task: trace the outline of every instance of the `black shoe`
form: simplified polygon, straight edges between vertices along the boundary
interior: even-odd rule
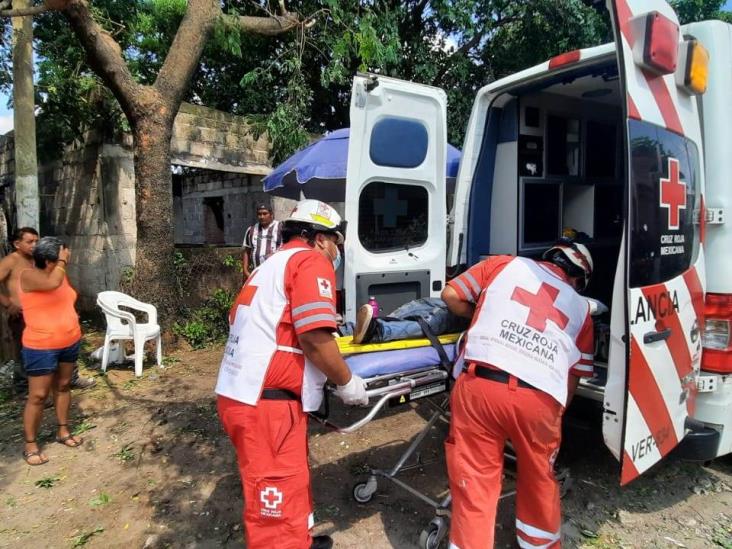
[[[327,535],[319,535],[321,536],[316,536],[312,538],[311,549],[331,549],[333,545],[333,541],[331,537]]]

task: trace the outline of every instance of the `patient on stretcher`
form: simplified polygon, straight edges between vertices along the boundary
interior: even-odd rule
[[[468,328],[469,320],[456,316],[449,312],[444,302],[438,298],[421,298],[404,304],[385,317],[373,318],[373,310],[370,304],[363,305],[358,311],[355,325],[351,323],[346,323],[340,327],[340,335],[353,335],[353,343],[381,343],[399,340],[424,338],[425,336],[420,319],[427,326],[432,334],[436,336],[444,334],[461,332]]]

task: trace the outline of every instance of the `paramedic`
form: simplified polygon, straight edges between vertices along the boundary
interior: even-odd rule
[[[333,336],[336,327],[335,272],[341,257],[338,246],[344,242],[340,216],[327,204],[314,200],[300,201],[288,219],[282,222],[284,245],[253,272],[239,293],[230,313],[231,328],[216,386],[218,413],[224,428],[236,449],[245,502],[243,515],[248,547],[252,549],[275,547],[286,549],[329,548],[333,544],[329,536],[310,537],[313,520],[307,450],[307,412],[318,411],[326,378],[337,386],[335,393],[347,404],[364,405],[368,403],[364,381],[351,372],[341,356]]]
[[[452,393],[450,433],[445,444],[450,488],[453,500],[450,540],[452,548],[473,549],[493,547],[497,502],[501,489],[504,443],[510,440],[517,456],[516,528],[518,545],[523,548],[552,548],[560,546],[560,495],[552,468],[560,445],[562,415],[577,386],[579,376],[593,375],[593,328],[588,302],[577,293],[585,288],[593,269],[592,259],[587,247],[564,237],[543,254],[543,262],[520,257],[496,256],[486,259],[449,282],[441,296],[454,314],[473,318],[466,339],[464,367]]]

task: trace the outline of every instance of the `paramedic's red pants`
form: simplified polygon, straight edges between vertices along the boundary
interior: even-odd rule
[[[548,394],[534,389],[519,387],[513,376],[508,384],[480,378],[465,372],[458,379],[452,393],[450,434],[446,442],[446,454],[450,489],[453,500],[450,539],[453,549],[484,549],[493,547],[497,504],[500,493],[506,440],[511,440],[517,456],[516,528],[519,546],[523,548],[546,547],[560,547],[560,501],[559,488],[553,473],[553,462],[560,444],[563,407]]]
[[[307,452],[307,418],[299,401],[287,400],[260,400],[257,406],[251,406],[219,395],[217,402],[218,412],[225,431],[230,438],[236,450],[244,497],[243,519],[245,524],[248,549],[270,548],[287,549],[309,549],[312,543],[309,530],[312,525],[312,510]]]

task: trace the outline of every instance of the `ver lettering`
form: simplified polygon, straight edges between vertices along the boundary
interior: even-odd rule
[[[637,442],[631,446],[631,451],[632,461],[636,461],[642,458],[651,452],[653,448],[656,448],[656,443],[653,437],[650,435],[645,438]]]

